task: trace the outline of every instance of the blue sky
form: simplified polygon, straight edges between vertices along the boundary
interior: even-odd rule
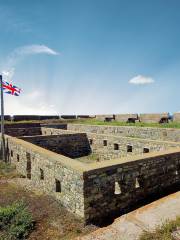
[[[179,98],[180,88],[180,29],[179,25],[180,19],[180,0],[174,0],[75,0],[34,0],[28,1],[0,0],[0,71],[8,71],[14,74],[9,74],[14,84],[21,87],[23,91],[20,97],[5,95],[5,114],[91,114],[141,112],[175,112],[180,110]]]

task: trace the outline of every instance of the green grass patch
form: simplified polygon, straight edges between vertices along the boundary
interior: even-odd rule
[[[2,162],[1,160],[0,163],[0,176],[6,176],[12,174],[15,170],[15,166],[11,164]]]
[[[88,154],[87,159],[91,161],[95,161],[99,160],[99,156],[97,154],[93,153],[89,155]]]
[[[84,163],[92,163],[98,161],[99,161],[99,156],[97,154],[93,153],[87,156],[76,158],[76,160],[77,160]]]
[[[77,119],[75,120],[69,120],[65,122],[69,123],[82,124],[96,125],[100,125],[117,126],[128,126],[145,127],[150,127],[167,128],[180,128],[180,123],[178,122],[173,122],[158,124],[160,123],[146,123],[140,122],[132,123],[120,122],[116,121],[108,122],[104,122],[99,120],[93,119]]]
[[[172,232],[177,230],[180,226],[180,217],[177,217],[176,220],[170,221],[166,221],[163,225],[158,227],[152,232],[142,232],[144,233],[140,236],[139,240],[153,240],[151,239],[158,240],[173,240],[172,235],[171,237]]]
[[[34,222],[32,217],[26,206],[23,202],[16,202],[11,205],[9,205],[5,207],[0,207],[0,239],[7,240],[11,240],[26,239],[30,232],[33,230],[34,226]]]
[[[11,178],[22,177],[20,173],[19,175],[16,171],[15,165],[9,163],[5,163],[1,161],[0,162],[0,179],[3,178],[9,178],[9,179]]]
[[[31,120],[25,121],[27,120],[14,122],[6,121],[5,122],[6,124],[10,124],[29,123],[50,123],[71,123],[95,125],[100,125],[119,126],[128,126],[145,127],[149,127],[168,128],[180,128],[180,122],[173,122],[158,124],[160,123],[148,123],[138,122],[134,123],[118,122],[119,121],[105,122],[101,121],[94,118],[90,119],[74,119],[70,120],[66,119],[62,120],[63,119],[41,120]]]

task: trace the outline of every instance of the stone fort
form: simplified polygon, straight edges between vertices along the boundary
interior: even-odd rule
[[[50,123],[45,124],[35,123],[18,123],[14,124],[5,124],[6,157],[8,161],[16,165],[17,171],[26,178],[29,184],[42,190],[46,193],[52,196],[71,212],[84,219],[85,224],[94,223],[101,224],[102,220],[106,221],[114,216],[122,214],[128,211],[138,204],[155,196],[167,191],[172,191],[180,186],[180,129],[140,127],[126,126],[103,126],[67,123],[56,124]]]

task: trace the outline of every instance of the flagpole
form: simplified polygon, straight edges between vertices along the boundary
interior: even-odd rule
[[[2,75],[0,75],[0,79],[1,91],[1,143],[2,155],[2,159],[5,163],[5,144],[4,129],[4,105],[3,90],[3,86]]]

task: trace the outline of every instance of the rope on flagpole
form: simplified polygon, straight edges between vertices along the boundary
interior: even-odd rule
[[[5,155],[5,144],[4,129],[4,105],[3,90],[3,84],[2,75],[0,75],[0,79],[1,91],[1,143],[2,159],[5,163],[6,162]]]

